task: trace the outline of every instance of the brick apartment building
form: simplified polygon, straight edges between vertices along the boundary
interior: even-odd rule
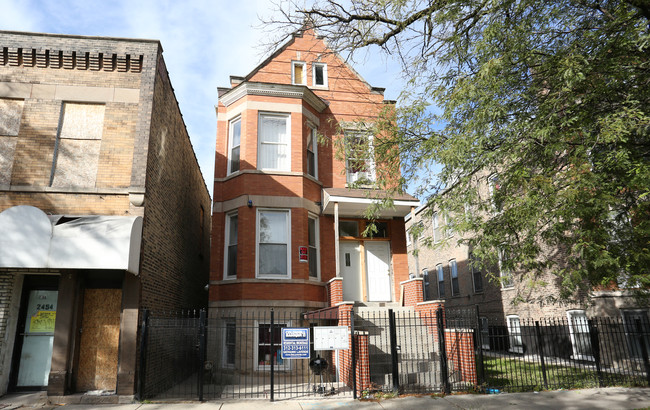
[[[94,390],[116,391],[117,395],[134,395],[135,387],[139,310],[202,307],[206,304],[209,263],[210,199],[173,92],[158,41],[10,32],[2,31],[0,41],[0,284],[0,395],[8,390],[47,389],[49,396]]]
[[[351,183],[362,178],[372,181],[375,176],[375,164],[371,158],[363,167],[345,167],[351,160],[338,158],[333,144],[321,141],[341,138],[373,138],[358,122],[372,123],[389,102],[384,100],[383,89],[371,87],[318,37],[310,29],[297,34],[245,77],[231,77],[231,87],[219,89],[218,117],[212,229],[212,246],[209,306],[211,316],[228,316],[227,312],[266,311],[273,307],[276,312],[299,313],[327,307],[333,292],[342,292],[342,300],[354,302],[392,302],[400,299],[400,282],[409,279],[403,217],[419,202],[410,196],[396,197],[394,209],[384,211],[377,223],[378,231],[373,238],[361,236],[366,223],[362,213],[374,197],[384,193],[371,189],[350,189]],[[260,339],[259,346],[250,362],[264,366],[266,353]],[[265,324],[260,322],[260,330],[253,337],[260,338]]]
[[[650,329],[650,310],[625,289],[623,281],[618,288],[594,290],[575,295],[574,301],[553,301],[549,297],[558,296],[560,283],[550,272],[538,277],[547,284],[531,288],[525,275],[507,271],[498,265],[483,271],[471,265],[471,249],[465,244],[458,243],[460,238],[450,225],[444,213],[421,206],[405,217],[407,232],[417,224],[422,231],[418,239],[409,234],[407,246],[410,274],[423,279],[424,300],[442,300],[448,308],[479,307],[483,330],[495,324],[505,323],[509,331],[519,328],[520,320],[550,318],[566,318],[571,327],[571,332],[579,332],[586,328],[587,317],[611,317],[622,318],[630,330],[635,319],[640,319],[645,329]],[[477,179],[480,181],[479,196],[489,201],[496,174],[485,173]],[[549,257],[562,258],[564,253],[557,249],[545,249]],[[423,244],[428,236],[434,244],[444,243],[444,245],[433,248]]]

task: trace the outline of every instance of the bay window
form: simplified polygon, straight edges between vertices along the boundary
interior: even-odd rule
[[[287,210],[276,210],[260,209],[257,214],[257,276],[267,278],[278,278],[283,279],[290,278],[291,274],[290,257],[290,212]]]
[[[259,142],[258,151],[258,169],[264,170],[291,171],[290,154],[290,116],[286,114],[260,114],[258,128],[258,138]]]

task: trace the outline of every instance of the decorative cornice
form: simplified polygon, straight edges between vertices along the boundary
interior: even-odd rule
[[[143,59],[143,55],[92,52],[78,51],[68,51],[49,49],[45,49],[6,47],[0,47],[0,66],[16,66],[61,69],[75,69],[80,70],[130,72],[139,73],[142,71]]]
[[[234,88],[220,96],[221,102],[227,107],[247,95],[253,95],[275,97],[295,98],[304,100],[320,113],[327,108],[328,104],[316,95],[306,86],[279,84],[245,82],[238,85]]]

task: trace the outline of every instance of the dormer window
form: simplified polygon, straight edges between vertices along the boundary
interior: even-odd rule
[[[313,63],[313,87],[327,87],[327,65],[323,63]]]
[[[292,84],[297,85],[306,85],[306,63],[299,61],[292,61]]]

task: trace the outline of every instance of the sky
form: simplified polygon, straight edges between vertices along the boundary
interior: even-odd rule
[[[161,40],[163,54],[181,111],[206,183],[212,196],[216,136],[216,121],[217,87],[229,86],[229,75],[244,76],[254,69],[270,52],[263,47],[263,41],[273,34],[268,27],[263,27],[259,17],[272,15],[275,7],[272,0],[134,0],[0,0],[0,30],[24,31],[63,34],[149,39]],[[399,66],[377,55],[367,53],[359,55],[352,65],[363,78],[373,86],[386,88],[385,99],[397,100],[400,92]]]

